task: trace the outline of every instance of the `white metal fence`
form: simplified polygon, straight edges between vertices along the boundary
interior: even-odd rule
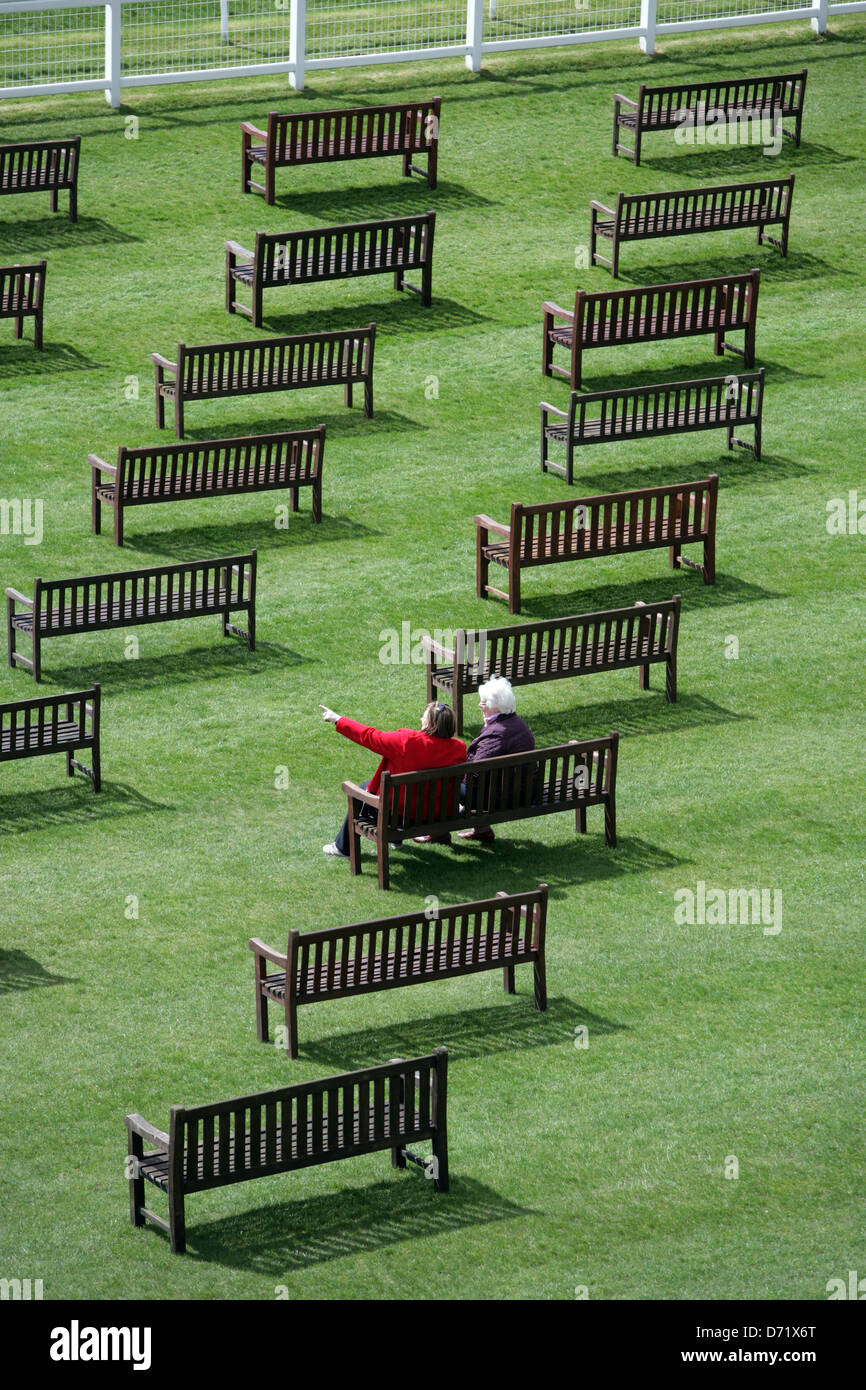
[[[306,72],[317,69],[441,57],[463,57],[470,70],[479,71],[485,53],[636,37],[643,51],[653,53],[656,35],[805,19],[820,33],[833,15],[866,10],[866,0],[802,4],[797,0],[227,0],[49,0],[0,0],[0,98],[102,89],[113,106],[119,105],[123,88],[163,83],[285,72],[294,88],[303,89]]]

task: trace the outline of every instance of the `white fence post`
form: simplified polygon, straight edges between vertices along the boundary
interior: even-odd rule
[[[305,83],[306,17],[306,0],[291,0],[289,46],[289,59],[293,65],[289,75],[290,86],[297,91],[303,91]]]
[[[229,23],[228,0],[220,0],[220,36],[223,43],[229,43]]]
[[[640,26],[643,32],[639,40],[639,45],[642,52],[649,55],[654,54],[655,46],[657,7],[656,0],[641,0],[640,19]]]
[[[466,67],[473,72],[481,71],[482,61],[483,18],[484,0],[467,0],[466,42],[468,50],[465,59]]]
[[[829,0],[815,0],[814,7],[815,13],[811,20],[811,26],[814,31],[822,34],[826,32],[828,17],[828,6]]]
[[[122,7],[121,0],[110,0],[105,5],[105,75],[106,85],[105,94],[107,102],[115,109],[121,105],[121,88],[120,84],[121,66],[121,39]]]

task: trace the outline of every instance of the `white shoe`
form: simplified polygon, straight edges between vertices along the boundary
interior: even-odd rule
[[[323,846],[323,853],[328,856],[337,857],[348,858],[351,856],[340,851],[335,842],[331,842],[330,844]]]

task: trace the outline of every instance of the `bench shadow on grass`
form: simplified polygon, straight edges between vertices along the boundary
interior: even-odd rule
[[[270,291],[264,301],[262,330],[279,335],[306,334],[333,330],[336,312],[349,323],[349,327],[363,327],[370,323],[376,324],[377,345],[384,334],[403,337],[410,334],[427,334],[490,322],[490,317],[456,301],[438,296],[434,288],[431,305],[425,308],[411,291],[395,292],[387,288],[389,277],[384,274],[378,278],[383,282],[382,298],[357,305],[343,303],[319,310],[299,310],[295,312],[276,312],[278,306],[284,310],[291,307],[287,291]],[[360,401],[363,387],[355,386],[356,399]],[[414,283],[420,283],[420,272],[414,272]],[[375,402],[375,373],[374,369],[374,406]],[[409,278],[413,280],[413,272],[408,272]]]
[[[725,176],[731,174],[751,174],[754,180],[772,180],[777,174],[776,157],[784,168],[784,178],[802,168],[818,167],[823,169],[855,162],[855,156],[843,154],[825,145],[804,142],[797,149],[790,140],[784,139],[778,156],[764,156],[762,144],[741,144],[730,146],[670,146],[675,150],[682,150],[679,154],[646,155],[644,145],[641,155],[641,166],[658,173],[670,173],[698,181],[718,177],[720,181],[726,181]],[[662,143],[664,136],[650,137],[652,144],[657,139]],[[665,149],[660,142],[659,149]]]
[[[754,716],[729,710],[703,695],[680,691],[676,703],[669,703],[664,696],[664,664],[651,667],[651,678],[656,688],[647,692],[637,690],[637,671],[629,672],[634,678],[634,697],[576,705],[555,713],[533,714],[530,721],[537,747],[553,746],[573,738],[584,739],[606,736],[612,729],[627,737],[656,736],[700,728],[712,728],[729,723],[751,720]]]
[[[324,512],[321,523],[314,522],[303,502],[310,489],[300,489],[300,512],[289,514],[288,529],[275,530],[273,511],[270,516],[265,512],[260,521],[251,520],[234,525],[190,527],[172,530],[145,532],[134,535],[125,534],[124,547],[117,554],[129,551],[170,557],[182,561],[205,560],[257,550],[290,550],[302,546],[338,541],[360,540],[381,533],[344,515],[330,515]],[[274,505],[286,505],[287,491],[256,495],[274,499]],[[125,513],[125,528],[130,522],[130,513],[129,509]]]
[[[186,1258],[214,1263],[275,1277],[332,1261],[493,1222],[536,1214],[530,1209],[518,1206],[477,1180],[452,1174],[449,1193],[440,1194],[414,1168],[359,1188],[285,1201],[212,1221],[196,1223],[193,1204],[187,1210],[190,1225]],[[302,1192],[303,1174],[289,1174],[281,1180]],[[374,1156],[383,1166],[391,1163],[388,1149]]]
[[[2,949],[0,953],[0,995],[13,992],[78,982],[76,977],[67,977],[53,974],[33,958],[27,955],[24,951],[15,949]]]
[[[285,670],[290,667],[315,663],[316,658],[308,658],[291,649],[274,643],[258,641],[254,652],[249,652],[242,639],[220,637],[219,618],[215,618],[215,646],[133,659],[108,659],[95,656],[84,665],[60,667],[45,665],[45,677],[63,689],[81,689],[98,679],[103,685],[103,718],[107,717],[112,693],[123,687],[134,688],[163,687],[189,683],[197,683],[224,676],[251,676]]]
[[[546,1012],[536,1010],[532,1001],[532,966],[526,965],[515,970],[518,995],[509,1003],[439,1015],[340,1034],[308,1043],[300,1042],[300,1057],[340,1071],[377,1065],[387,1057],[426,1055],[439,1045],[447,1045],[450,1061],[477,1059],[499,1054],[558,1045],[573,1045],[577,1025],[585,1025],[594,1036],[622,1031],[627,1027],[596,1015],[566,999],[549,999]],[[391,1015],[394,1009],[383,1008],[383,1018]],[[299,1023],[303,1034],[304,1010]]]
[[[788,596],[717,570],[715,585],[705,585],[698,573],[682,570],[671,570],[665,566],[656,578],[637,578],[633,581],[594,587],[587,587],[535,597],[526,595],[526,571],[523,576],[522,611],[515,618],[516,622],[560,617],[565,613],[579,614],[629,606],[639,599],[649,602],[672,598],[676,592],[681,593],[685,613],[690,609],[716,609],[738,604],[780,599]],[[508,620],[507,606],[501,600],[491,600],[491,613],[502,611],[504,623]],[[701,556],[701,545],[696,545],[684,551],[698,560]],[[491,578],[495,584],[494,569],[491,565]]]
[[[493,842],[453,840],[450,847],[432,844],[419,845],[410,840],[392,848],[389,859],[391,884],[395,890],[423,898],[433,883],[441,901],[460,903],[500,892],[519,892],[546,882],[551,903],[564,898],[575,886],[634,874],[679,868],[690,861],[635,836],[619,834],[617,849],[608,848],[603,839],[603,808],[591,806],[587,813],[587,835],[576,834],[573,817],[565,812],[556,819],[568,825],[572,843],[551,845],[533,831],[539,820],[526,819],[495,826],[497,839]],[[375,882],[376,866],[375,845],[362,839],[362,873]],[[386,900],[381,910],[388,911]]]
[[[98,217],[79,216],[77,223],[70,222],[61,198],[61,212],[55,215],[47,209],[48,197],[46,193],[45,198],[46,208],[44,216],[37,216],[0,223],[0,254],[12,249],[17,259],[22,261],[31,255],[39,259],[49,255],[52,250],[112,244],[129,244],[140,242],[141,238],[126,232]]]
[[[763,368],[766,374],[766,382],[774,385],[783,382],[823,379],[823,374],[797,371],[784,364],[762,358],[756,354],[755,367],[747,369],[741,365],[741,360],[727,354],[723,357],[713,357],[708,362],[706,357],[693,363],[687,360],[678,364],[627,370],[617,373],[604,371],[604,354],[592,352],[585,361],[581,393],[608,390],[629,390],[644,386],[665,385],[683,381],[702,381],[722,377],[737,378]],[[568,402],[561,399],[552,403],[566,410]],[[743,425],[739,429],[747,431],[752,427]],[[705,432],[712,438],[715,430]],[[718,429],[722,431],[726,427],[719,424]],[[584,450],[593,446],[581,446]]]
[[[63,826],[79,826],[94,821],[116,821],[118,817],[175,810],[173,805],[149,799],[128,784],[103,780],[101,792],[96,795],[83,777],[77,777],[66,784],[41,791],[31,791],[0,796],[0,834],[6,835],[31,832]]]
[[[622,242],[618,279],[639,285],[741,274],[745,268],[756,266],[760,269],[762,285],[830,277],[834,275],[854,275],[854,271],[806,252],[789,249],[787,256],[783,258],[775,247],[767,245],[760,246],[748,241],[747,228],[739,232],[745,243],[739,253],[693,261],[677,260],[637,264],[628,255],[639,243]],[[609,255],[609,250],[600,242],[599,249],[603,255]],[[770,227],[770,235],[779,236],[779,228]]]
[[[185,422],[184,442],[199,442],[217,438],[234,438],[304,429],[323,424],[326,429],[326,462],[329,456],[329,447],[335,438],[343,437],[356,441],[371,433],[394,433],[429,429],[426,425],[398,412],[376,409],[374,392],[374,415],[370,419],[363,414],[363,387],[355,387],[354,405],[328,415],[316,406],[312,388],[296,403],[297,416],[275,416],[271,418],[255,418],[209,427],[191,427]],[[332,387],[330,401],[343,392],[342,388]],[[234,402],[241,408],[241,398],[229,398],[229,406]],[[287,399],[287,410],[291,409],[291,400]],[[327,471],[324,484],[327,488]],[[288,398],[294,393],[285,393]]]
[[[600,451],[604,446],[587,445],[575,451],[573,496],[633,490],[669,485],[677,473],[682,482],[700,481],[715,472],[719,475],[721,496],[729,485],[759,483],[812,475],[817,470],[784,455],[763,453],[758,461],[750,450],[735,448],[729,451],[725,448],[718,454],[673,463],[668,458],[636,467],[607,472],[596,471],[595,463],[601,464],[604,456]],[[553,462],[564,462],[564,449],[555,455],[552,448],[550,456]],[[557,473],[549,473],[548,478],[558,485],[567,486]],[[747,438],[751,433],[751,427],[742,427]],[[697,550],[687,553],[697,557]]]
[[[399,176],[398,180],[345,188],[291,192],[291,179],[300,173],[300,169],[277,170],[275,207],[293,213],[302,213],[325,223],[331,218],[337,223],[407,216],[420,211],[494,207],[496,202],[460,184],[439,180],[435,190],[430,190],[425,181],[415,176],[410,180]],[[275,209],[268,209],[269,215],[273,217]]]
[[[26,335],[24,340],[0,345],[0,380],[21,379],[58,373],[101,368],[107,364],[95,361],[69,344],[56,342],[46,342],[42,351],[34,349],[32,339],[28,342]]]

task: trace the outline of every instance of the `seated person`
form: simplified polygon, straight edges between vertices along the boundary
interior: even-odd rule
[[[516,701],[511,683],[504,677],[495,676],[478,688],[479,704],[484,720],[484,727],[467,748],[466,761],[490,758],[531,750],[535,747],[534,736],[524,720],[516,714]],[[474,829],[458,832],[462,839],[494,840],[493,829]],[[474,801],[473,790],[468,781],[461,786],[461,796],[471,810]],[[509,776],[509,786],[505,788],[506,802],[513,793],[516,774],[512,772]]]
[[[361,785],[374,794],[378,793],[382,771],[400,773],[461,763],[466,760],[466,746],[463,741],[454,737],[455,722],[452,710],[440,702],[431,702],[424,709],[419,730],[405,728],[392,732],[381,731],[338,715],[327,707],[320,705],[324,720],[335,724],[338,733],[380,755],[381,760],[371,779]],[[349,820],[348,814],[335,841],[323,847],[324,854],[336,857],[349,857]],[[375,813],[363,803],[354,801],[353,814],[375,819]],[[435,839],[446,843],[450,842],[450,835],[444,835]]]

